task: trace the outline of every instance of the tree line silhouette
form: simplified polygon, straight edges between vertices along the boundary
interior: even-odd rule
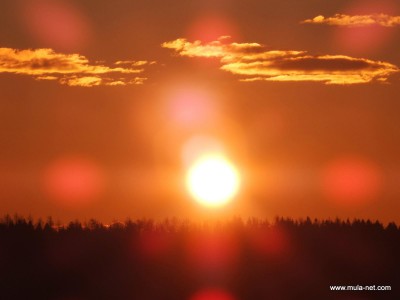
[[[362,220],[322,220],[277,218],[272,222],[254,218],[247,219],[235,218],[225,222],[191,222],[187,220],[169,219],[159,222],[150,219],[132,220],[105,225],[93,219],[83,223],[75,221],[62,225],[49,218],[45,221],[6,215],[0,221],[0,299],[51,299],[70,300],[93,299],[172,299],[205,300],[270,299],[399,299],[400,228],[394,223],[384,225],[378,221]],[[330,285],[391,285],[392,291],[330,291]],[[221,293],[203,297],[199,296],[203,290],[217,290]]]

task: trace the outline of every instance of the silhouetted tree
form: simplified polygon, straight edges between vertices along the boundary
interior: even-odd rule
[[[308,218],[301,220],[278,217],[271,223],[267,220],[250,218],[245,221],[238,217],[226,222],[213,222],[195,223],[174,218],[158,222],[150,219],[130,220],[104,225],[93,218],[84,224],[75,219],[64,226],[56,225],[51,217],[45,221],[6,215],[0,221],[0,299],[189,299],[198,291],[204,289],[219,289],[228,291],[238,299],[353,299],[355,295],[361,299],[399,299],[399,287],[398,267],[400,263],[400,229],[393,221],[385,226],[378,221],[362,220],[320,220]],[[328,286],[337,284],[350,285],[392,285],[392,292],[331,292]]]

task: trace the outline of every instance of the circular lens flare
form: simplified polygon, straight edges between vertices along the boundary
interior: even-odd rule
[[[50,164],[46,169],[44,173],[44,189],[47,195],[59,204],[64,207],[76,208],[87,205],[99,197],[104,187],[104,178],[102,170],[92,161],[78,157],[62,157]]]
[[[215,104],[213,102],[214,98],[212,95],[197,88],[189,87],[178,89],[178,90],[172,93],[171,98],[168,104],[169,115],[175,123],[176,123],[180,126],[188,126],[193,127],[210,123],[215,118],[216,110]]]
[[[390,27],[381,26],[376,24],[371,24],[366,26],[340,26],[335,29],[333,40],[334,45],[340,47],[339,51],[344,51],[356,54],[374,54],[388,46],[388,45],[393,39],[395,31]],[[344,10],[344,14],[353,16],[356,15],[372,15],[376,14],[397,15],[397,3],[393,0],[382,0],[378,1],[372,0],[359,0],[357,1],[350,1],[348,7]]]
[[[37,1],[25,1],[21,7],[21,15],[22,23],[25,27],[26,31],[38,42],[45,47],[57,48],[69,51],[79,49],[86,46],[91,37],[90,25],[86,17],[80,9],[69,1],[35,0]]]
[[[217,154],[206,154],[196,160],[190,168],[187,177],[187,186],[192,196],[200,203],[206,206],[213,207],[221,206],[229,202],[238,192],[240,183],[240,177],[238,172],[234,166],[225,158],[221,155]]]
[[[205,289],[198,292],[189,299],[191,300],[234,300],[236,299],[233,295],[222,289],[211,288],[209,289]]]
[[[190,39],[199,40],[206,42],[211,42],[216,40],[222,36],[230,36],[236,39],[239,35],[236,27],[233,22],[224,16],[217,14],[205,14],[207,15],[202,15],[194,21],[194,22],[189,28],[187,34]]]
[[[323,189],[325,194],[331,199],[335,200],[335,203],[340,204],[344,204],[348,206],[356,206],[368,203],[370,201],[376,198],[381,190],[383,181],[382,175],[378,166],[377,166],[371,161],[355,157],[353,158],[342,158],[332,162],[325,169],[323,177]]]

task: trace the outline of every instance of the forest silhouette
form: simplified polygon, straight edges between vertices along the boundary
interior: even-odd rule
[[[399,299],[400,229],[394,222],[384,225],[377,221],[361,220],[321,220],[276,218],[273,222],[252,218],[246,220],[236,218],[223,222],[193,222],[175,219],[167,219],[161,222],[147,219],[121,222],[105,225],[95,220],[82,223],[76,220],[65,225],[56,224],[51,218],[45,221],[6,216],[0,222],[0,299],[53,299],[68,300],[95,299],[185,299],[192,300],[277,299]],[[391,291],[330,291],[332,285],[356,286],[361,285],[391,286]],[[204,290],[220,292],[200,294]]]

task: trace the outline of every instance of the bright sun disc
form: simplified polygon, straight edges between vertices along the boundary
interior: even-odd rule
[[[233,165],[223,157],[218,155],[206,155],[195,161],[189,170],[187,178],[187,185],[190,192],[195,199],[200,203],[207,206],[215,207],[225,204],[235,196],[238,191],[240,182],[239,174]]]

